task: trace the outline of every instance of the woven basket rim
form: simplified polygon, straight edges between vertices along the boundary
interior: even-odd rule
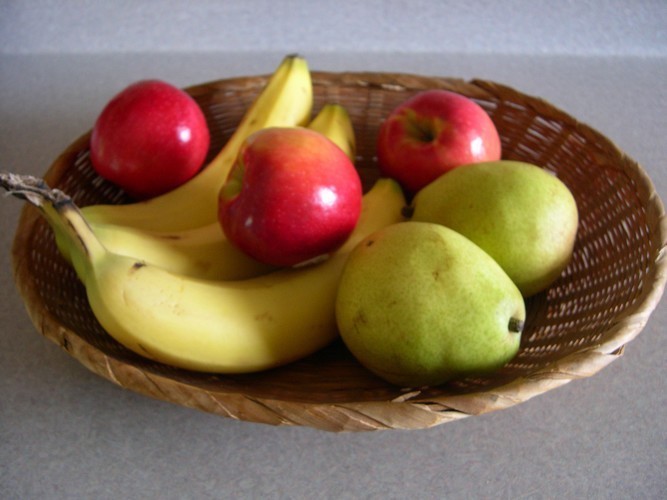
[[[90,370],[118,385],[151,397],[234,418],[278,425],[303,425],[331,431],[427,428],[448,421],[510,407],[576,379],[593,375],[623,354],[625,346],[640,333],[662,297],[667,280],[667,220],[663,203],[646,171],[605,136],[542,98],[524,94],[505,85],[486,80],[427,76],[404,73],[311,71],[314,84],[363,87],[378,86],[392,91],[419,90],[426,86],[439,87],[446,83],[454,87],[463,86],[482,97],[498,98],[499,94],[521,96],[539,113],[573,124],[582,135],[603,143],[615,156],[614,164],[630,177],[642,191],[641,195],[652,222],[651,232],[654,248],[660,248],[650,270],[650,286],[646,286],[634,307],[611,329],[603,342],[598,345],[576,351],[507,384],[483,391],[441,396],[428,391],[416,390],[404,393],[391,401],[368,401],[364,400],[335,403],[285,400],[279,397],[251,398],[234,391],[219,391],[195,387],[183,381],[159,374],[147,372],[104,353],[64,326],[43,305],[25,256],[29,246],[32,229],[41,217],[33,207],[25,206],[21,213],[18,227],[29,230],[17,231],[12,248],[14,279],[32,322],[43,335],[58,344]],[[90,134],[89,130],[75,140],[53,163],[44,176],[49,184],[56,184],[64,174],[68,158],[87,145]],[[259,75],[216,80],[185,88],[193,95],[213,87],[261,87],[270,75]],[[244,417],[233,409],[243,405],[261,409],[262,419]]]

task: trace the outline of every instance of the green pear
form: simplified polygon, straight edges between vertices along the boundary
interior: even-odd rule
[[[484,374],[497,370],[514,357],[518,351],[525,315],[524,300],[519,290],[495,261],[467,238],[441,225],[408,221],[389,226],[370,235],[357,245],[349,257],[341,277],[336,302],[336,318],[341,337],[350,351],[362,365],[385,380],[402,387],[417,387],[440,384],[465,375]]]
[[[578,226],[578,213],[575,199],[566,185],[553,174],[533,164],[503,160],[494,162],[479,163],[460,166],[444,174],[417,193],[412,203],[412,220],[439,223],[461,233],[482,248],[498,262],[526,297],[548,288],[560,275],[571,259]]]

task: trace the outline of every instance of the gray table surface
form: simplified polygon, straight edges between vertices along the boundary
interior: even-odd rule
[[[10,247],[22,203],[5,198],[0,205],[0,493],[1,499],[64,498],[514,498],[663,498],[667,491],[667,365],[667,307],[660,303],[642,333],[627,348],[624,355],[592,378],[576,381],[512,408],[419,431],[390,431],[356,434],[334,434],[301,427],[275,427],[226,419],[141,396],[96,376],[38,333],[28,318],[11,276]],[[336,71],[351,70],[394,71],[495,80],[546,99],[602,132],[646,169],[663,201],[667,198],[667,57],[480,56],[431,54],[401,55],[317,53],[305,55],[313,69]],[[90,127],[110,95],[136,79],[155,76],[182,86],[231,76],[270,73],[283,54],[183,54],[171,55],[0,55],[0,169],[42,175],[60,151]]]

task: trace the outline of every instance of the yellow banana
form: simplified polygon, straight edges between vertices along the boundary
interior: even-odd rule
[[[405,200],[398,184],[394,180],[380,179],[365,196],[359,224],[344,246],[323,263],[297,269],[286,269],[248,280],[227,282],[194,279],[169,272],[141,261],[109,252],[96,237],[74,204],[59,191],[50,190],[37,179],[13,178],[1,174],[0,182],[5,188],[39,206],[54,230],[71,239],[71,255],[75,270],[85,286],[91,308],[102,326],[119,342],[142,356],[178,367],[199,371],[226,373],[253,372],[283,365],[308,355],[327,345],[337,336],[334,305],[338,282],[349,253],[367,234],[401,220]]]
[[[136,258],[179,274],[205,279],[230,280],[245,279],[263,274],[275,269],[275,267],[261,263],[241,251],[227,239],[217,221],[198,228],[166,233],[147,231],[125,226],[88,221],[95,235],[110,252]],[[356,143],[352,124],[345,108],[337,104],[325,104],[318,113],[308,127],[321,133],[339,145],[348,156],[353,157]],[[68,239],[57,235],[56,240],[63,257],[68,258]]]
[[[325,104],[317,115],[310,123],[307,127],[325,135],[341,148],[348,156],[354,164],[356,160],[356,143],[355,134],[352,121],[346,108],[339,104],[333,103]]]
[[[236,157],[240,146],[248,135],[260,129],[272,126],[286,126],[305,125],[309,121],[313,103],[312,84],[309,68],[305,59],[295,54],[284,58],[229,140],[216,157],[188,182],[166,194],[144,201],[122,205],[96,205],[84,207],[82,211],[88,222],[114,224],[154,231],[178,231],[203,226],[216,221],[218,193]]]
[[[234,280],[245,279],[273,271],[275,267],[259,262],[235,247],[225,236],[219,223],[213,223],[202,227],[185,231],[170,233],[149,233],[138,229],[106,224],[91,224],[92,230],[102,243],[109,251],[137,259],[176,273],[203,279]],[[59,242],[59,248],[66,246]]]

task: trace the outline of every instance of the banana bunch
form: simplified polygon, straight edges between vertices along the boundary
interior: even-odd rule
[[[336,339],[335,300],[339,279],[350,251],[368,234],[403,219],[402,211],[406,203],[401,187],[391,179],[380,179],[364,196],[359,222],[345,244],[322,262],[296,268],[277,269],[257,262],[239,250],[226,239],[217,220],[218,194],[247,135],[270,126],[307,126],[327,136],[354,160],[356,144],[351,120],[343,106],[327,103],[310,123],[313,101],[310,73],[304,58],[288,55],[280,64],[221,151],[197,176],[173,191],[149,200],[126,205],[95,205],[79,209],[66,194],[49,188],[40,178],[0,173],[0,185],[11,193],[37,206],[52,228],[60,252],[69,260],[85,288],[92,311],[105,330],[120,343],[142,356],[180,368],[219,373],[245,373],[280,366],[313,353]]]
[[[92,311],[105,330],[120,343],[142,356],[174,366],[191,370],[222,373],[245,373],[277,367],[304,357],[327,345],[338,336],[335,318],[335,299],[339,280],[349,253],[367,235],[388,225],[401,221],[405,199],[399,184],[387,178],[379,179],[363,198],[362,212],[357,226],[345,244],[324,262],[300,268],[285,268],[250,279],[233,281],[199,279],[172,272],[138,259],[118,254],[107,249],[70,198],[60,191],[49,189],[41,179],[0,173],[0,184],[13,194],[27,200],[39,208],[63,245],[68,246],[68,254],[77,275],[84,285]]]

